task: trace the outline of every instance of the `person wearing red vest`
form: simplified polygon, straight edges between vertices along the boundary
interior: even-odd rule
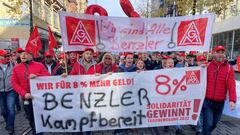
[[[213,59],[209,64],[207,68],[207,85],[206,94],[202,109],[203,117],[203,127],[202,134],[205,135],[211,135],[211,133],[215,128],[221,117],[223,110],[224,106],[224,102],[227,94],[229,95],[230,104],[230,108],[232,111],[235,107],[236,99],[236,86],[234,76],[234,72],[233,68],[229,65],[226,59],[225,52],[226,51],[225,47],[221,46],[216,46],[214,49],[213,55]]]
[[[47,70],[42,63],[36,62],[33,61],[33,55],[30,50],[25,49],[20,55],[21,63],[15,66],[12,71],[11,82],[13,89],[22,97],[24,105],[24,109],[25,111],[31,127],[32,127],[32,131],[34,135],[36,133],[35,129],[33,112],[32,101],[32,96],[30,93],[30,79],[33,79],[39,76],[50,76],[50,75]]]
[[[94,50],[90,48],[86,48],[83,53],[82,55],[82,59],[79,59],[79,61],[75,63],[73,67],[71,73],[70,71],[70,75],[88,75],[100,73],[100,69],[96,62],[93,60],[93,56]]]

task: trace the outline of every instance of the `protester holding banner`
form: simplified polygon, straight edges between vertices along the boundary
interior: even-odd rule
[[[93,74],[100,73],[98,65],[96,65],[97,63],[93,60],[93,56],[94,50],[91,48],[86,48],[83,53],[82,55],[82,59],[79,59],[79,61],[75,63],[70,74],[71,75],[80,75]]]
[[[151,70],[151,60],[148,54],[149,53],[143,52],[141,56],[143,61],[144,61],[145,65],[147,70]]]
[[[136,68],[133,62],[134,62],[133,59],[134,54],[132,53],[126,53],[125,55],[125,59],[124,64],[120,65],[118,71],[119,72],[135,72],[136,70]]]
[[[186,60],[188,67],[197,66],[196,61],[196,55],[191,53],[191,51],[188,55],[187,53]]]
[[[136,66],[136,71],[139,72],[147,70],[146,69],[146,67],[144,61],[142,59],[138,59],[135,64]]]
[[[202,109],[203,117],[203,129],[202,134],[205,135],[211,135],[211,133],[215,128],[221,117],[224,106],[224,102],[227,94],[229,95],[230,105],[231,110],[234,109],[236,101],[236,86],[234,78],[234,72],[232,67],[227,63],[225,53],[226,49],[222,46],[216,46],[214,49],[213,55],[213,59],[210,63],[207,68],[207,87],[206,94]]]
[[[185,52],[182,52],[178,53],[177,58],[176,57],[177,60],[177,64],[176,62],[175,67],[184,67],[188,66],[188,64],[185,60],[186,55]]]
[[[98,65],[100,69],[100,73],[103,74],[109,73],[113,73],[117,71],[117,67],[114,60],[113,55],[112,57],[111,53],[105,53],[103,56],[102,60]]]
[[[83,75],[98,74],[100,73],[100,69],[96,62],[95,62],[93,58],[94,50],[91,48],[86,48],[83,53],[82,55],[82,59],[79,59],[79,61],[75,63],[73,67],[71,73],[70,71],[70,75]],[[90,135],[91,133],[92,132],[87,132],[87,135]]]
[[[10,79],[12,72],[12,70],[15,64],[11,62],[10,61],[9,56],[10,58],[10,54],[6,51],[4,50],[0,50],[0,84],[1,82],[0,89],[0,109],[4,119],[6,123],[6,130],[7,130],[9,135],[13,135],[14,134],[14,130],[15,112],[15,103],[17,95],[13,89],[10,83]]]
[[[156,68],[158,66],[159,62],[157,59],[157,52],[154,52],[150,54],[150,58],[151,57],[149,64],[150,62],[149,68],[148,66],[148,70],[152,70]]]
[[[202,113],[201,111],[199,118],[199,119],[196,126],[193,126],[194,130],[196,131],[196,135],[200,135],[202,133],[203,119]],[[206,57],[204,55],[200,54],[201,55],[197,56],[197,63],[196,61],[197,66],[205,66],[207,64]]]
[[[164,64],[163,69],[169,69],[174,68],[174,63],[173,56],[169,55],[170,56],[166,56],[164,57],[165,61]],[[185,135],[180,125],[176,125],[175,128],[176,126],[176,135]],[[164,126],[164,131],[167,132],[169,131],[169,126]]]
[[[33,131],[32,130],[33,134],[36,134],[35,129],[33,111],[32,104],[32,100],[33,98],[30,92],[30,80],[28,79],[33,79],[39,76],[48,76],[50,75],[47,70],[44,66],[43,64],[36,62],[33,61],[33,55],[31,51],[27,49],[26,49],[21,53],[20,57],[21,59],[21,63],[15,66],[12,71],[12,75],[11,80],[12,86],[17,93],[22,97],[24,104],[24,109],[26,112],[26,114]]]

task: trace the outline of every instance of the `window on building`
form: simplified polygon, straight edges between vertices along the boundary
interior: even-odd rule
[[[45,3],[44,7],[45,17],[45,21],[49,24],[51,24],[51,11],[49,6]]]
[[[55,10],[53,13],[54,19],[53,17],[54,21],[53,19],[54,23],[54,27],[59,29],[59,16],[57,12]]]
[[[40,10],[41,12],[41,7],[38,1],[33,1],[33,15],[34,15],[38,17],[41,15]]]
[[[233,59],[236,59],[237,56],[240,55],[240,29],[239,29],[235,31],[234,43],[233,52]]]

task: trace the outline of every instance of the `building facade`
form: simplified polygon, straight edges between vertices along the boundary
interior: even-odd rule
[[[82,13],[84,12],[87,6],[87,0],[32,0],[32,10],[33,26],[37,26],[40,36],[44,51],[48,49],[48,26],[50,27],[55,36],[55,37],[59,44],[61,44],[60,22],[59,17],[59,11],[64,11]],[[0,2],[0,47],[1,45],[1,40],[3,41],[8,40],[13,42],[12,44],[16,43],[16,39],[19,39],[19,47],[25,47],[26,44],[30,35],[30,23],[29,0],[24,0],[21,6],[22,13],[17,15],[13,17],[8,11],[10,10],[8,9],[14,8],[11,3],[7,0],[3,0],[3,2]],[[12,23],[6,23],[7,21]]]
[[[29,15],[24,14],[24,12],[15,17],[12,17],[8,12],[9,9],[14,8],[10,5],[12,4],[7,1],[9,0],[4,0],[0,2],[0,49],[12,49],[16,48],[20,46],[24,46],[26,43],[29,37],[29,28],[30,30],[29,23]],[[25,10],[24,6],[23,5],[21,10]]]
[[[221,45],[225,46],[227,50],[227,54],[230,59],[235,60],[238,55],[240,55],[240,12],[240,1],[236,0],[232,0],[234,1],[228,6],[228,9],[223,12],[224,13],[216,17],[216,21],[214,25],[213,30],[212,41],[211,48],[215,47],[217,45]]]

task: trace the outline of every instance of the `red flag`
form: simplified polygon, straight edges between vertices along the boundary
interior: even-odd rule
[[[31,51],[36,59],[36,57],[39,57],[39,50],[43,49],[42,48],[42,45],[40,39],[40,38],[37,27],[35,26],[33,31],[32,32],[25,48]]]
[[[57,41],[56,41],[52,32],[49,26],[48,25],[49,37],[49,51],[54,57],[54,53],[53,48],[57,47]]]

